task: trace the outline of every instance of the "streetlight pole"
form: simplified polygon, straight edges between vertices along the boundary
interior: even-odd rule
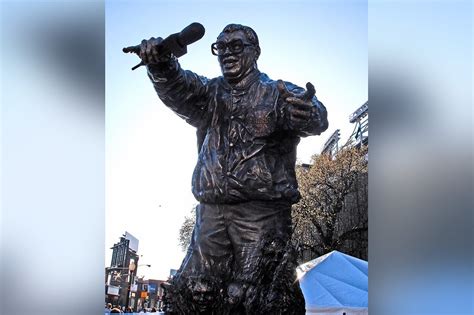
[[[140,266],[144,266],[151,267],[151,265],[149,264],[136,265],[134,261],[131,261],[130,266],[129,264],[130,277],[128,285],[128,289],[127,293],[126,304],[125,308],[127,309],[129,306],[131,292],[131,288],[133,280],[134,275],[133,277],[134,271]]]
[[[136,266],[135,274],[138,275],[138,267],[143,266],[149,267],[150,269],[151,265],[152,264],[141,264]],[[137,304],[133,304],[134,306],[132,307],[132,311],[138,310],[137,309]],[[138,300],[136,299],[140,299],[140,297],[135,297],[135,302]],[[137,278],[140,279],[140,277]]]
[[[129,305],[129,300],[131,292],[131,287],[133,279],[133,273],[136,267],[134,260],[131,260],[128,268],[129,270],[129,280],[127,293],[126,298],[125,309],[127,309]]]

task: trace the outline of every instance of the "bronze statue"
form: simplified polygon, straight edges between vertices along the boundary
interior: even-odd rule
[[[177,274],[166,288],[167,313],[176,314],[304,314],[304,300],[295,275],[296,260],[290,240],[292,231],[291,205],[299,200],[295,171],[296,149],[301,137],[320,134],[328,128],[326,108],[316,97],[313,85],[308,83],[305,90],[289,82],[275,81],[257,69],[257,61],[261,52],[257,35],[251,27],[231,23],[225,27],[211,47],[212,54],[217,56],[222,73],[220,77],[209,79],[181,68],[172,48],[160,38],[145,39],[136,50],[159,97],[165,105],[196,128],[199,155],[192,182],[192,191],[199,204],[196,209],[196,222],[190,246]],[[191,42],[201,38],[203,34],[192,31]]]

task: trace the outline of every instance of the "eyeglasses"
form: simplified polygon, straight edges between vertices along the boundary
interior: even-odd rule
[[[224,55],[228,47],[229,51],[233,54],[236,54],[241,53],[244,49],[245,47],[250,46],[255,46],[253,45],[244,43],[241,39],[237,39],[228,43],[222,42],[216,42],[211,45],[211,50],[212,54],[216,56],[220,56]]]

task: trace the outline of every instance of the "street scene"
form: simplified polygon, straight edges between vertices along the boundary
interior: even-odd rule
[[[112,248],[112,260],[109,267],[105,268],[106,309],[105,312],[108,313],[117,308],[120,312],[137,313],[141,311],[158,312],[162,306],[163,289],[160,285],[168,279],[161,280],[153,279],[146,279],[136,276],[139,268],[151,268],[150,264],[140,264],[138,252],[138,246],[139,242],[134,236],[126,231],[118,243],[114,244]],[[170,277],[174,276],[170,270]]]

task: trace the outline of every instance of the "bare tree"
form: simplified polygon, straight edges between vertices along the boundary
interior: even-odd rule
[[[186,251],[191,241],[191,239],[195,223],[195,219],[196,220],[194,206],[193,209],[189,215],[190,216],[186,216],[184,221],[179,231],[179,235],[178,239],[179,243],[180,246],[183,251]]]
[[[335,157],[326,154],[313,156],[312,164],[308,167],[299,166],[296,171],[302,198],[293,208],[294,238],[300,245],[299,260],[304,261],[324,254],[333,250],[338,250],[363,259],[367,259],[368,204],[367,199],[367,146],[359,147],[346,147],[339,151]]]

